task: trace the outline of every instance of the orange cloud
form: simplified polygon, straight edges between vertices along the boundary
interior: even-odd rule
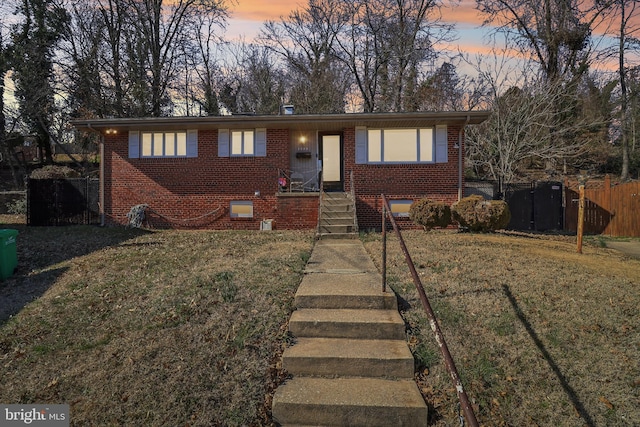
[[[230,7],[231,18],[246,21],[256,21],[260,23],[269,20],[276,20],[283,16],[288,15],[291,11],[300,7],[306,3],[304,1],[294,0],[239,0],[238,5]]]

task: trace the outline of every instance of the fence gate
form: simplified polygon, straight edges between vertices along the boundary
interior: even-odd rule
[[[505,200],[509,206],[511,213],[511,220],[507,228],[513,230],[523,230],[539,231],[562,230],[564,225],[563,217],[563,199],[562,184],[555,182],[536,182],[525,184],[514,184],[507,186],[505,193]]]
[[[27,190],[27,224],[34,226],[52,226],[82,224],[100,224],[100,219],[98,203],[99,199],[99,180],[95,178],[74,178],[72,179],[29,179]]]

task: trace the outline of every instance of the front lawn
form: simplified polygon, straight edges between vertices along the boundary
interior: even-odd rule
[[[595,245],[585,246],[583,256],[576,253],[575,237],[514,234],[476,234],[440,231],[429,232],[405,231],[403,235],[445,336],[481,426],[639,426],[640,419],[640,260],[627,257],[618,252]],[[421,366],[417,378],[431,410],[431,426],[458,426],[457,398],[445,369],[404,260],[394,236],[389,243],[388,279],[391,286],[401,297],[403,316],[410,326],[408,339]],[[381,247],[380,234],[364,236],[366,247],[379,266]]]
[[[275,232],[144,231],[115,228],[82,227],[41,228],[8,226],[19,229],[18,244],[19,265],[15,275],[0,285],[4,317],[12,311],[15,315],[0,325],[0,403],[68,403],[73,425],[172,425],[211,426],[269,425],[270,421],[270,395],[281,376],[278,357],[287,340],[286,323],[292,310],[293,297],[313,244],[312,232]]]

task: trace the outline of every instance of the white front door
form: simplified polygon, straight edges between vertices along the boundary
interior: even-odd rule
[[[340,135],[322,135],[322,162],[323,180],[326,187],[342,187],[342,160],[341,139]]]

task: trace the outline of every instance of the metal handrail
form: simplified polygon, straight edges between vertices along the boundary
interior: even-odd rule
[[[397,236],[415,285],[420,297],[421,302],[429,320],[430,325],[445,362],[445,366],[449,374],[457,393],[464,417],[469,426],[474,427],[479,427],[474,412],[459,376],[456,367],[438,323],[437,319],[424,290],[423,286],[399,229],[394,219],[386,197],[382,194],[382,237],[383,243],[382,258],[382,271],[383,281],[382,286],[383,292],[386,292],[386,219],[388,217]]]
[[[320,171],[319,176],[320,176],[319,189],[319,206],[318,210],[317,231],[317,235],[320,236],[321,234],[321,225],[322,207],[324,195],[323,180],[323,173],[324,172]]]
[[[351,197],[353,204],[353,213],[354,219],[353,230],[356,234],[359,231],[358,228],[357,214],[356,207],[355,186],[354,181],[354,174],[352,169],[350,172],[350,189]]]

